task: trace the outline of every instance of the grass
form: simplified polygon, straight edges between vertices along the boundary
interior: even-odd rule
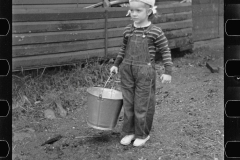
[[[77,64],[73,66],[69,66],[55,67],[43,69],[27,71],[13,73],[12,84],[12,95],[13,109],[17,109],[13,113],[13,117],[18,119],[20,116],[18,115],[24,115],[28,117],[37,118],[41,118],[42,116],[41,112],[45,109],[50,108],[54,108],[54,102],[56,99],[60,100],[63,106],[66,110],[71,111],[75,110],[78,105],[85,102],[86,94],[86,90],[88,87],[99,86],[103,87],[106,81],[110,75],[110,68],[113,64],[113,60],[99,59],[89,59],[85,61],[87,62]],[[116,87],[114,83],[116,75],[105,88],[109,88],[114,85]]]

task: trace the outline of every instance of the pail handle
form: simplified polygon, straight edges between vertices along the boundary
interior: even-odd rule
[[[107,84],[110,80],[111,76],[112,78],[113,73],[111,71],[110,75],[104,85],[104,89],[105,88]]]
[[[102,99],[102,95],[104,90],[107,84],[110,80],[111,76],[112,78],[113,73],[111,72],[107,80],[104,85],[103,90],[102,88],[102,93],[100,94],[99,95],[99,99]],[[111,90],[113,88],[112,86]]]

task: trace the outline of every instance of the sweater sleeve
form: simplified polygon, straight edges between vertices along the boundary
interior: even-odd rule
[[[128,32],[127,29],[129,28],[125,28],[123,35],[123,41],[119,52],[115,60],[114,65],[114,66],[119,67],[119,66],[123,60],[125,54],[126,46],[127,48],[128,36],[127,38],[126,33]]]
[[[163,30],[160,30],[160,34],[157,37],[155,41],[155,45],[158,51],[157,54],[159,51],[161,55],[163,60],[163,64],[165,69],[165,74],[171,75],[172,73],[172,68],[173,64],[172,62],[171,51],[168,45],[168,41],[163,32],[161,31]]]

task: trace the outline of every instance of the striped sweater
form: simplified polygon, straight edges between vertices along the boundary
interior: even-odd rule
[[[155,58],[156,54],[161,54],[163,62],[165,69],[165,74],[171,75],[173,63],[172,64],[171,52],[170,48],[168,46],[168,41],[165,36],[162,30],[158,27],[154,25],[153,26],[146,37],[149,39],[149,45],[148,43],[150,56],[151,61],[157,61],[159,60]],[[128,36],[130,35],[131,31],[132,24],[125,27],[123,34],[123,41],[122,46],[120,50],[114,63],[115,64],[113,65],[118,67],[122,61],[124,57],[126,46],[127,48]],[[144,30],[145,30],[148,28],[146,27],[142,28],[136,28],[134,29],[134,33],[138,35],[142,35]]]

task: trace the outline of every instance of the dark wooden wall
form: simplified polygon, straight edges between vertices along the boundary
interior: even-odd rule
[[[13,8],[13,9],[17,9],[21,8],[30,9],[47,8],[81,8],[100,2],[102,2],[102,0],[12,0]],[[156,0],[156,4],[163,2],[173,3],[174,2],[181,1],[179,0]],[[114,0],[110,0],[112,1]]]
[[[103,1],[101,0],[12,0],[13,8],[13,10],[18,9],[35,9],[50,8],[54,9],[55,8],[81,8],[97,3]]]
[[[221,37],[223,36],[223,0],[192,0],[192,5],[193,25],[193,33],[194,41],[197,41],[211,39]]]
[[[85,9],[79,9],[78,7],[62,8],[54,7],[50,5],[66,5],[70,3],[75,3],[76,1],[86,3],[86,2],[90,3],[100,2],[96,0],[17,0],[13,0],[13,14],[12,19],[13,23],[12,36],[13,45],[12,50],[13,64],[12,69],[15,70],[27,69],[76,63],[80,60],[93,57],[115,57],[119,49],[122,42],[122,34],[124,27],[132,22],[129,17],[125,16],[127,12],[127,8],[116,7],[112,8],[108,8],[108,14],[107,24],[108,28],[107,33],[107,54],[105,55],[105,12],[105,8]],[[192,48],[192,9],[191,4],[182,4],[178,3],[172,4],[166,4],[162,3],[158,7],[158,12],[161,16],[153,21],[153,23],[162,28],[169,41],[170,48],[177,48],[183,50]],[[20,7],[21,4],[28,5],[37,5],[33,8],[24,6]],[[45,7],[34,8],[38,5],[44,5],[52,7]]]

